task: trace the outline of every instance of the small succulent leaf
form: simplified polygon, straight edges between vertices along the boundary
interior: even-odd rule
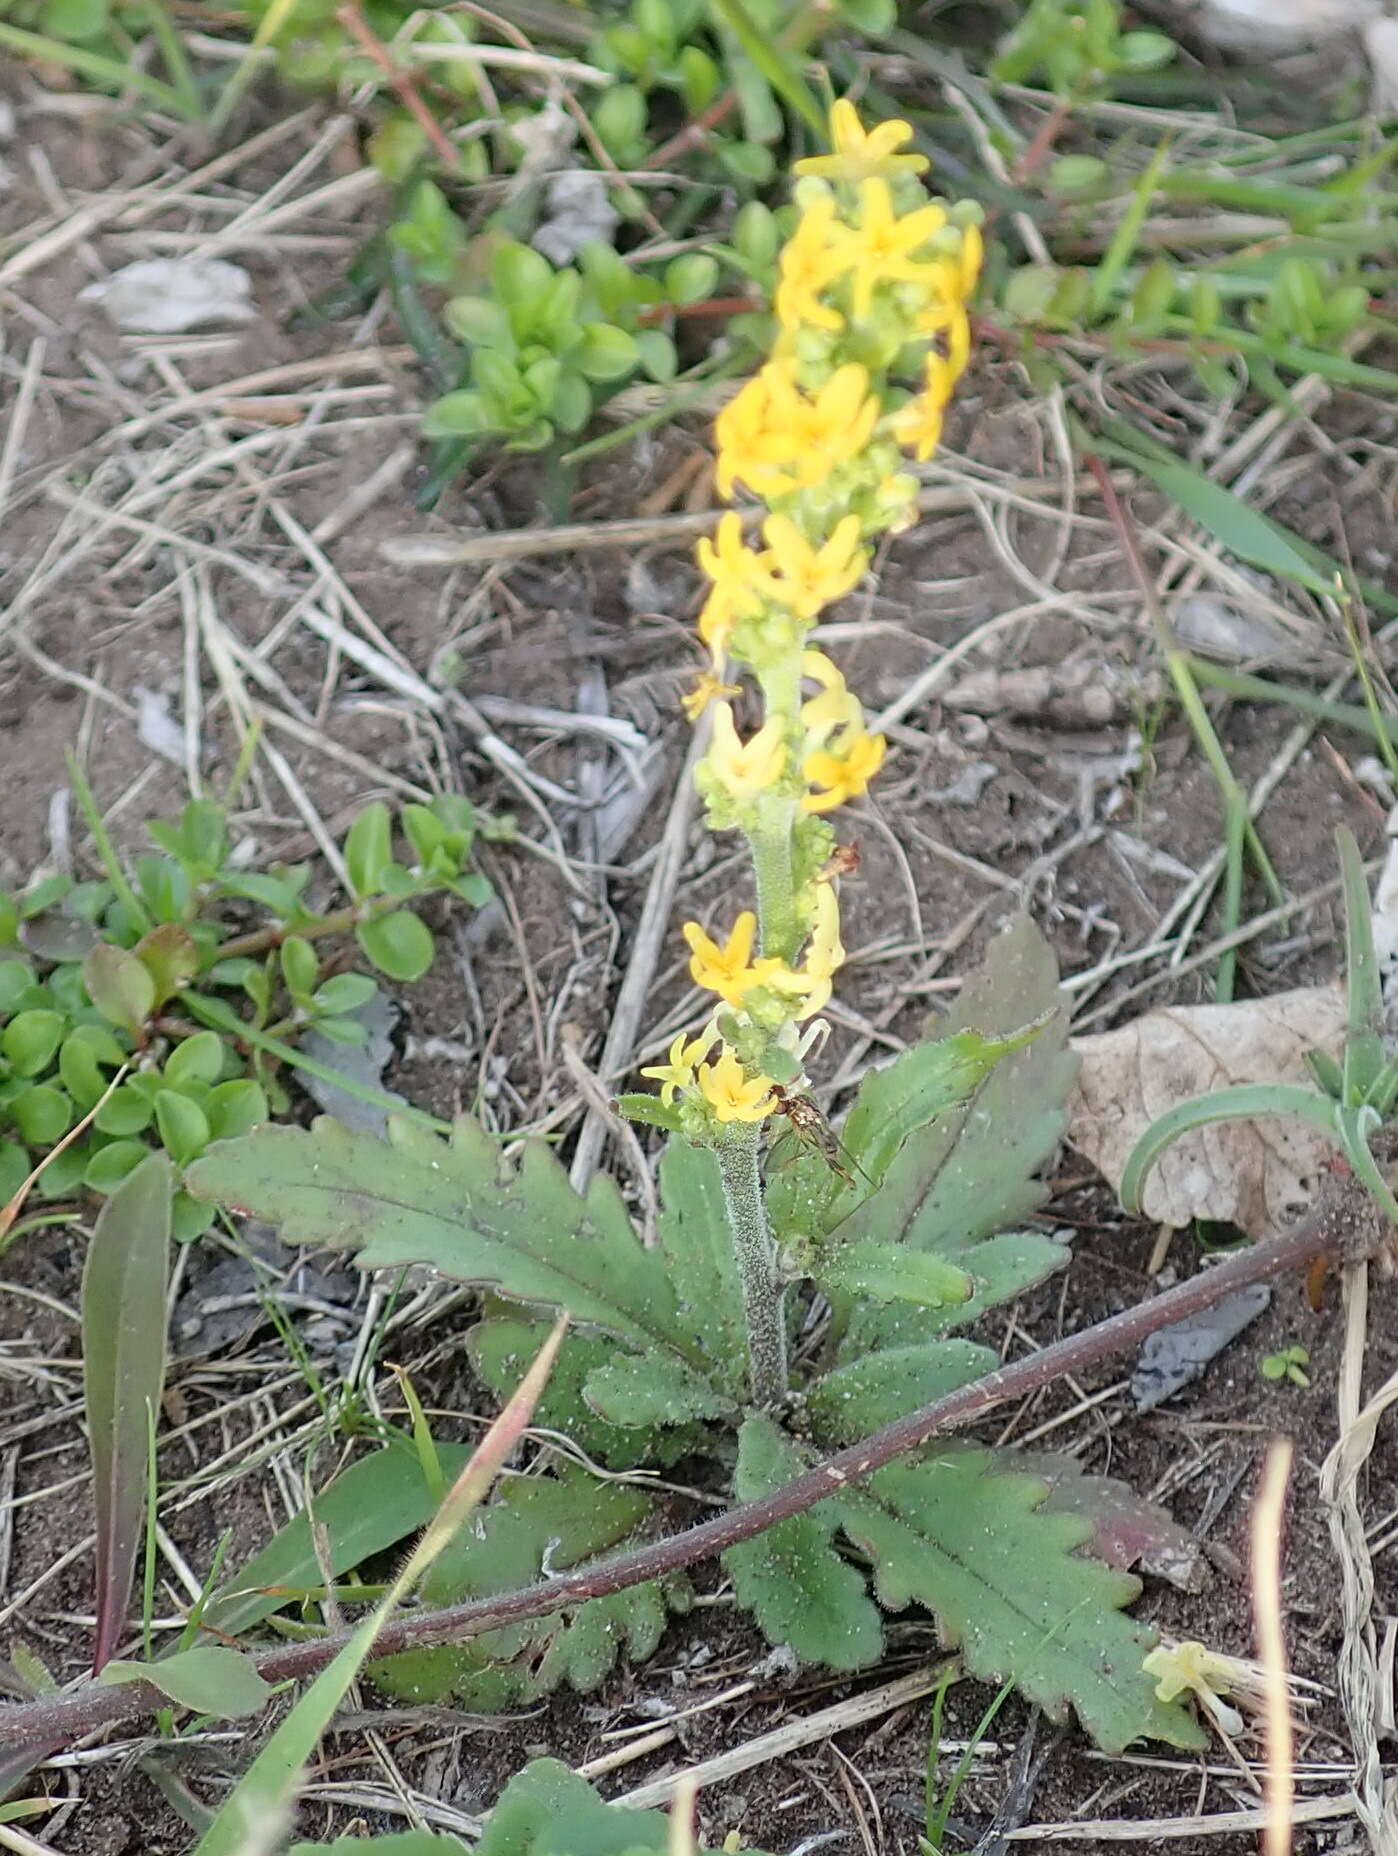
[[[513,1778],[489,1814],[475,1856],[660,1856],[674,1848],[670,1819],[659,1810],[641,1810],[603,1803],[589,1785],[559,1760],[537,1758]],[[693,1852],[693,1856],[719,1856],[719,1852],[706,1847]],[[745,1856],[767,1856],[762,1850],[745,1849]]]
[[[723,1557],[738,1600],[774,1645],[788,1645],[803,1659],[846,1670],[868,1666],[878,1658],[883,1644],[882,1622],[861,1575],[836,1549],[832,1541],[841,1524],[840,1506],[827,1501],[727,1550]],[[733,1495],[741,1502],[762,1498],[795,1478],[808,1466],[808,1456],[767,1417],[755,1413],[746,1419],[740,1432]]]
[[[678,1133],[682,1126],[678,1108],[665,1106],[658,1096],[637,1092],[626,1092],[615,1098],[615,1109],[626,1119],[670,1133]]]
[[[657,1225],[657,1243],[679,1306],[679,1319],[710,1366],[712,1378],[728,1392],[740,1395],[745,1385],[747,1342],[741,1287],[715,1152],[685,1140],[668,1142],[659,1167],[660,1214]]]
[[[429,970],[435,953],[435,945],[430,930],[411,910],[397,910],[357,926],[355,933],[359,947],[369,961],[387,977],[405,983],[416,982]]]
[[[678,1324],[674,1297],[660,1253],[642,1248],[615,1187],[599,1175],[585,1198],[574,1192],[552,1150],[540,1141],[526,1142],[516,1167],[504,1162],[498,1142],[466,1118],[447,1143],[400,1118],[391,1118],[387,1143],[321,1117],[309,1130],[272,1127],[210,1149],[189,1171],[186,1186],[197,1197],[233,1206],[281,1227],[285,1242],[329,1245],[352,1250],[364,1270],[423,1263],[456,1280],[491,1286],[514,1301],[569,1310],[576,1322],[613,1333],[639,1351],[671,1347],[702,1365]]]
[[[83,981],[93,1005],[102,1016],[134,1037],[139,1034],[156,1003],[156,982],[148,969],[134,953],[104,941],[92,949],[83,962]]]
[[[592,1459],[614,1470],[666,1467],[703,1444],[705,1430],[698,1424],[650,1429],[627,1427],[603,1419],[585,1397],[584,1388],[590,1376],[616,1361],[616,1342],[603,1334],[570,1333],[559,1352],[549,1386],[539,1402],[537,1415],[540,1426],[561,1431]],[[477,1377],[500,1398],[517,1379],[521,1361],[527,1361],[537,1351],[545,1326],[512,1313],[497,1313],[477,1323],[466,1338],[467,1353]]]
[[[1343,1112],[1341,1105],[1303,1084],[1262,1083],[1237,1085],[1187,1099],[1165,1113],[1149,1126],[1132,1150],[1121,1175],[1119,1195],[1123,1208],[1133,1216],[1139,1212],[1145,1179],[1166,1148],[1191,1130],[1231,1120],[1286,1116],[1301,1120],[1339,1145],[1338,1118]]]
[[[164,1078],[172,1088],[181,1088],[188,1084],[216,1084],[223,1072],[225,1046],[218,1034],[211,1030],[205,1030],[185,1039],[171,1052],[164,1065]]]
[[[1078,1551],[1093,1530],[1082,1516],[1044,1512],[1046,1485],[1036,1477],[1005,1470],[991,1452],[958,1446],[923,1461],[894,1465],[875,1473],[865,1488],[842,1497],[846,1531],[873,1563],[875,1587],[883,1604],[898,1610],[916,1599],[935,1615],[945,1642],[959,1649],[968,1672],[984,1681],[1010,1681],[1053,1718],[1062,1719],[1070,1703],[1097,1744],[1114,1753],[1146,1736],[1191,1749],[1203,1743],[1200,1729],[1185,1707],[1160,1702],[1142,1661],[1157,1639],[1121,1610],[1140,1591],[1137,1579],[1108,1568]]]
[[[181,1706],[218,1719],[239,1719],[259,1711],[275,1693],[248,1658],[238,1650],[216,1645],[200,1645],[150,1663],[115,1658],[104,1665],[99,1679],[105,1683],[147,1681]]]
[[[385,1692],[416,1701],[454,1700],[479,1711],[527,1703],[567,1680],[584,1692],[600,1684],[622,1653],[652,1654],[665,1624],[667,1599],[684,1609],[689,1589],[678,1582],[666,1589],[654,1583],[581,1604],[569,1612],[490,1632],[466,1642],[397,1653],[373,1663],[370,1676]],[[514,1478],[448,1547],[421,1586],[422,1602],[439,1607],[512,1589],[548,1572],[581,1564],[630,1540],[651,1511],[644,1493],[616,1482],[601,1482],[581,1470],[571,1469],[558,1476]]]
[[[49,1068],[62,1040],[67,1021],[63,1013],[47,1009],[38,1008],[20,1012],[9,1020],[0,1036],[0,1054],[14,1075],[25,1078],[36,1077]]]
[[[904,1302],[931,1309],[962,1306],[969,1301],[974,1289],[973,1279],[965,1271],[933,1254],[910,1251],[903,1247],[867,1239],[839,1247],[816,1263],[811,1271],[818,1285],[828,1293],[885,1302]]]
[[[32,1084],[12,1102],[11,1111],[17,1131],[25,1142],[37,1147],[49,1146],[61,1139],[73,1120],[73,1106],[67,1094],[49,1084]]]
[[[344,842],[345,863],[352,893],[358,900],[381,893],[384,874],[392,860],[391,843],[391,820],[388,808],[382,801],[376,801],[364,807],[351,826]]]
[[[823,1445],[837,1446],[855,1441],[995,1369],[1000,1360],[994,1350],[957,1338],[886,1347],[836,1367],[816,1381],[806,1396],[813,1433]]]
[[[587,1403],[606,1421],[628,1427],[652,1428],[719,1419],[736,1411],[733,1401],[720,1394],[705,1376],[675,1360],[673,1353],[655,1353],[622,1356],[589,1373],[582,1390]]]
[[[149,931],[131,951],[150,975],[154,988],[154,1008],[157,1009],[190,984],[199,969],[199,950],[189,931],[178,922],[166,921]]]
[[[187,1096],[173,1090],[163,1089],[156,1094],[154,1103],[156,1122],[163,1146],[179,1168],[186,1166],[207,1146],[210,1138],[209,1124],[200,1107]]]
[[[123,1630],[146,1504],[149,1424],[159,1412],[166,1362],[165,1304],[171,1232],[172,1176],[165,1157],[152,1154],[113,1191],[97,1217],[84,1268],[81,1297],[85,1405],[94,1482],[96,1587],[95,1672],[108,1661]]]

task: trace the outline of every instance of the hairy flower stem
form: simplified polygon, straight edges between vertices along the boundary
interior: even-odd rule
[[[716,1146],[724,1200],[742,1288],[748,1345],[750,1387],[755,1404],[764,1409],[776,1408],[787,1392],[787,1364],[782,1291],[776,1273],[776,1247],[766,1213],[759,1163],[761,1123],[734,1123],[723,1129]]]
[[[749,837],[757,895],[762,954],[792,962],[805,932],[797,913],[792,808],[789,800],[773,799],[762,804],[758,820]]]

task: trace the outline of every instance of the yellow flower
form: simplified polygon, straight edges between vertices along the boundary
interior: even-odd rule
[[[744,544],[742,518],[730,510],[719,519],[713,539],[702,537],[695,550],[698,563],[713,585],[698,622],[699,635],[718,664],[725,653],[727,638],[736,619],[757,609],[761,602],[764,564],[762,558]]]
[[[829,881],[817,884],[814,902],[814,922],[804,961],[804,975],[811,984],[798,1018],[805,1019],[823,1010],[829,1002],[833,989],[833,975],[845,961],[845,950],[841,942],[838,902],[833,885]]]
[[[796,385],[794,362],[788,359],[769,363],[727,404],[715,424],[718,447],[717,481],[721,494],[728,496],[738,478],[765,501],[822,483],[836,466],[865,450],[880,415],[880,402],[870,393],[867,369],[851,362],[842,366],[811,396]]]
[[[803,622],[813,620],[825,605],[846,595],[858,582],[867,567],[867,556],[861,545],[861,524],[856,514],[843,516],[826,542],[816,550],[787,516],[772,515],[763,523],[768,562],[778,570],[768,578],[769,593]]]
[[[737,477],[742,476],[759,495],[764,493],[764,476],[781,476],[769,469],[764,450],[771,443],[769,432],[771,405],[770,377],[774,370],[770,364],[748,381],[717,415],[714,428],[717,448],[716,481],[719,494],[731,498]],[[754,482],[754,472],[760,473]]]
[[[863,794],[881,766],[887,748],[883,735],[871,736],[860,728],[841,740],[838,752],[819,749],[807,755],[803,764],[803,774],[810,785],[827,790],[808,793],[803,800],[803,808],[809,812],[823,813]]]
[[[825,194],[807,206],[795,231],[781,252],[780,274],[775,296],[775,312],[782,328],[793,329],[803,325],[835,332],[843,327],[843,317],[830,305],[821,300],[821,292],[845,270],[845,265],[830,245],[830,234],[835,215],[834,200]]]
[[[858,228],[840,228],[835,235],[835,248],[843,250],[853,275],[852,306],[856,320],[868,316],[875,288],[882,282],[903,281],[926,284],[941,267],[934,258],[917,259],[912,255],[946,225],[945,208],[931,203],[901,216],[895,213],[888,182],[876,177],[861,183],[861,208]]]
[[[682,711],[691,723],[696,723],[713,701],[740,693],[739,686],[727,683],[711,671],[701,674],[694,685],[681,699]]]
[[[964,301],[973,295],[979,279],[984,257],[984,241],[981,228],[973,222],[964,226],[962,230],[959,271],[960,294]]]
[[[679,1090],[688,1088],[694,1083],[694,1066],[710,1049],[717,1035],[713,1026],[709,1026],[696,1038],[688,1040],[683,1032],[671,1043],[667,1064],[643,1068],[639,1073],[644,1077],[661,1082],[661,1100],[667,1106],[672,1104]]]
[[[712,743],[705,762],[709,773],[736,804],[750,803],[774,784],[784,771],[788,759],[781,717],[771,717],[746,744],[737,733],[730,704],[723,702],[716,707]]]
[[[725,943],[720,947],[695,921],[684,924],[683,935],[692,952],[689,972],[696,984],[717,994],[733,1009],[741,1009],[747,993],[769,982],[773,973],[784,964],[775,958],[760,958],[754,963],[752,956],[756,933],[756,917],[752,911],[744,911],[737,919]]]
[[[893,430],[900,442],[912,449],[919,460],[924,461],[932,455],[941,439],[944,411],[951,397],[956,375],[950,359],[931,352],[926,358],[923,390],[894,416]]]
[[[1210,1651],[1197,1640],[1168,1645],[1163,1643],[1146,1655],[1142,1665],[1147,1674],[1157,1677],[1156,1694],[1161,1701],[1169,1703],[1190,1691],[1216,1725],[1225,1733],[1235,1737],[1243,1731],[1243,1716],[1220,1699],[1220,1694],[1257,1688],[1257,1670],[1244,1660]]]
[[[838,667],[821,652],[811,649],[803,653],[801,674],[821,684],[821,693],[803,703],[801,710],[802,727],[813,745],[822,745],[837,729],[861,726],[863,713],[858,698],[849,691]]]
[[[776,1101],[771,1078],[763,1074],[748,1078],[735,1053],[725,1045],[716,1062],[702,1064],[696,1073],[699,1088],[719,1122],[759,1122],[773,1111]]]
[[[828,119],[834,154],[803,159],[795,163],[794,172],[799,175],[811,174],[835,181],[860,182],[871,177],[923,172],[928,166],[927,158],[917,153],[901,154],[894,152],[913,138],[913,130],[906,121],[895,119],[879,124],[866,133],[852,104],[844,98],[834,102]]]

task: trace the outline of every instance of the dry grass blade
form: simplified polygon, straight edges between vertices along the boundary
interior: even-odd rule
[[[1252,1520],[1253,1591],[1259,1650],[1264,1677],[1267,1762],[1265,1782],[1266,1824],[1264,1832],[1264,1856],[1289,1856],[1294,1796],[1293,1740],[1281,1606],[1281,1531],[1293,1450],[1289,1439],[1276,1439],[1269,1450]]]
[[[169,1161],[152,1153],[111,1194],[97,1219],[88,1253],[82,1287],[82,1332],[85,1394],[96,1520],[96,1624],[93,1657],[94,1673],[110,1659],[123,1629],[147,1496],[149,1427],[159,1407],[166,1365],[166,1302],[173,1189]]]

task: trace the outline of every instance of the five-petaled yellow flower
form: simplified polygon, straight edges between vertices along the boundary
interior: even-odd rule
[[[797,161],[793,171],[799,175],[813,174],[832,181],[857,183],[869,178],[921,173],[929,165],[926,157],[917,153],[900,154],[895,152],[913,138],[913,128],[904,120],[892,119],[865,132],[853,103],[841,98],[834,103],[828,117],[833,154]]]
[[[748,992],[768,983],[784,966],[780,960],[769,957],[752,960],[757,925],[755,913],[745,910],[738,917],[725,943],[721,947],[695,921],[684,924],[683,935],[691,950],[690,974],[697,985],[716,994],[733,1009],[740,1009]]]
[[[716,707],[712,741],[707,759],[707,769],[735,805],[749,804],[775,784],[785,770],[787,757],[783,723],[779,717],[771,717],[752,738],[745,742],[738,736],[730,704],[723,702]]]
[[[715,427],[718,444],[717,480],[720,493],[728,497],[740,479],[756,494],[768,500],[822,484],[836,467],[866,450],[881,412],[878,400],[870,393],[867,369],[856,363],[843,364],[812,394],[797,385],[795,363],[787,359],[766,364],[720,413]]]
[[[835,201],[828,194],[814,199],[805,209],[795,231],[782,250],[774,305],[778,321],[786,331],[806,326],[837,333],[845,321],[837,309],[823,300],[822,293],[847,267],[831,244],[831,232],[835,216]]]
[[[689,1088],[694,1082],[694,1065],[709,1051],[718,1034],[711,1025],[690,1041],[682,1031],[670,1045],[668,1060],[665,1064],[646,1067],[640,1071],[641,1076],[661,1082],[661,1100],[667,1106],[672,1105],[679,1090]]]
[[[763,587],[763,560],[744,543],[742,519],[732,510],[720,517],[713,539],[701,538],[696,547],[697,563],[713,584],[698,622],[699,635],[713,655],[716,664],[721,662],[734,621],[760,607]]]
[[[938,204],[929,204],[900,216],[895,212],[887,180],[876,178],[863,181],[860,190],[861,207],[857,228],[840,227],[834,235],[835,248],[845,255],[852,273],[852,309],[856,320],[868,317],[875,289],[880,283],[902,281],[932,285],[941,267],[938,259],[928,256],[921,258],[913,256],[946,225],[946,211]]]
[[[803,763],[803,774],[811,786],[825,790],[809,792],[801,802],[807,812],[824,813],[862,795],[882,765],[887,743],[882,735],[872,736],[860,729],[841,740],[838,752],[821,748],[807,755]]]
[[[861,545],[861,522],[853,513],[842,518],[824,544],[815,549],[789,518],[779,514],[768,517],[763,528],[769,566],[768,585],[772,599],[805,623],[814,619],[823,607],[850,592],[864,574],[868,557]]]
[[[820,693],[804,702],[800,712],[802,725],[808,739],[816,746],[822,745],[837,729],[862,726],[863,712],[859,700],[848,688],[840,670],[826,655],[814,649],[807,649],[802,655],[802,674],[822,685]]]
[[[739,1122],[758,1123],[772,1112],[776,1104],[772,1079],[762,1073],[749,1079],[734,1052],[725,1045],[717,1061],[700,1065],[696,1075],[700,1092],[720,1123]]]

